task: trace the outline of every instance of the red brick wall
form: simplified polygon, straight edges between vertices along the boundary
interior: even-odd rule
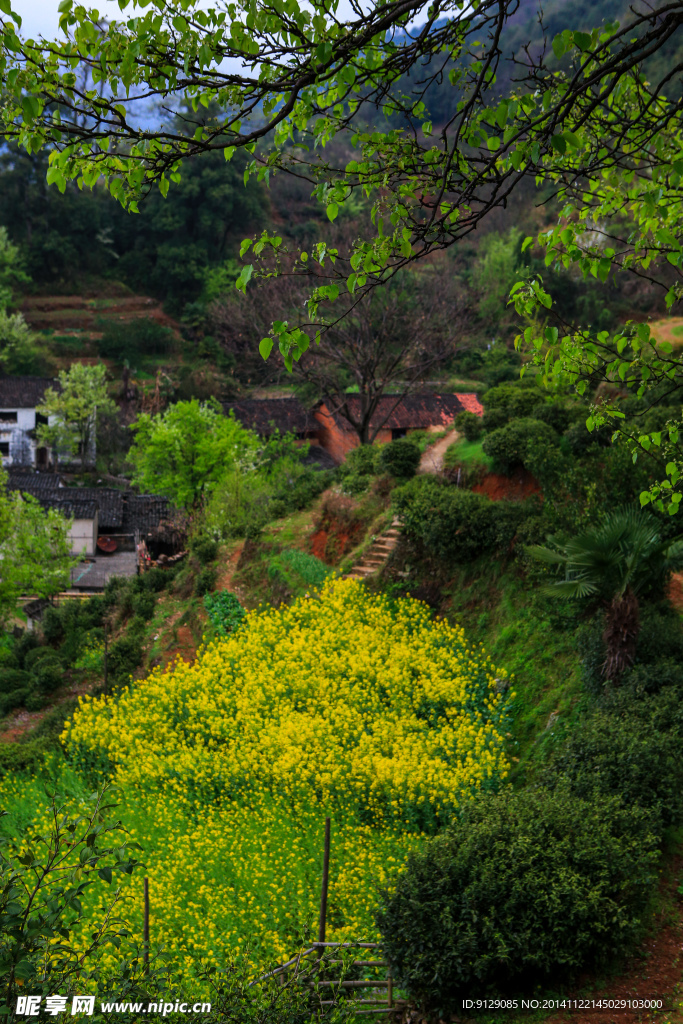
[[[337,425],[325,405],[321,404],[314,414],[320,425],[320,429],[318,435],[320,444],[335,460],[339,464],[343,462],[348,452],[359,444],[357,433],[350,431],[342,431]]]

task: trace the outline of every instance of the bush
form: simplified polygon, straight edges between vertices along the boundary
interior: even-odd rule
[[[484,426],[482,418],[473,413],[467,411],[463,411],[456,416],[454,423],[455,427],[460,433],[464,434],[465,439],[473,442],[479,440],[484,432]]]
[[[209,566],[205,566],[198,575],[195,584],[195,595],[202,597],[209,593],[214,589],[218,575],[215,567]]]
[[[487,412],[495,409],[504,412],[508,419],[529,417],[542,399],[542,393],[534,386],[529,387],[518,381],[517,382],[503,383],[488,390],[483,396],[483,403]]]
[[[485,796],[466,806],[458,824],[414,855],[383,896],[377,920],[396,981],[429,1008],[444,1016],[461,1008],[462,996],[484,996],[491,992],[527,992],[537,985],[558,983],[587,967],[600,967],[629,950],[640,935],[647,905],[656,883],[657,843],[651,815],[640,807],[626,807],[616,798],[596,797],[588,802],[559,787],[556,791],[530,790]]]
[[[481,420],[483,428],[487,433],[501,428],[507,424],[509,420],[508,414],[502,409],[494,408],[496,409],[485,410]]]
[[[23,706],[25,700],[31,691],[31,689],[28,685],[27,687],[22,687],[0,695],[0,718],[5,716],[18,707]]]
[[[24,670],[13,668],[6,668],[3,666],[0,670],[0,694],[7,694],[11,692],[27,685],[30,680],[30,676],[28,672]]]
[[[27,695],[24,703],[27,711],[32,712],[42,710],[46,703],[46,697],[40,689],[33,688]]]
[[[63,682],[63,670],[58,660],[49,660],[45,659],[38,664],[35,670],[34,675],[37,685],[43,693],[51,693],[61,686]]]
[[[191,552],[203,566],[215,561],[218,551],[218,545],[217,540],[203,536],[195,539],[191,545]]]
[[[0,776],[17,772],[36,769],[43,760],[46,748],[45,741],[34,741],[21,744],[17,742],[0,744]]]
[[[407,480],[412,478],[415,474],[419,465],[421,455],[419,447],[407,438],[400,438],[380,448],[379,458],[375,464],[378,469],[399,480]]]
[[[34,671],[38,665],[45,661],[50,662],[58,662],[58,654],[53,648],[46,646],[35,648],[28,652],[24,659],[24,668],[28,671]]]
[[[553,786],[565,782],[577,796],[590,800],[595,793],[620,796],[628,806],[637,804],[654,812],[663,828],[678,823],[683,819],[683,762],[680,757],[683,717],[677,694],[672,694],[674,701],[660,698],[650,698],[636,704],[630,699],[612,702],[612,710],[599,709],[582,721],[580,730],[575,731],[554,759],[546,774],[546,784]]]
[[[134,615],[139,616],[144,620],[148,621],[152,618],[156,604],[156,596],[151,592],[136,593],[132,599],[132,611]]]
[[[546,450],[548,445],[557,444],[557,436],[552,428],[538,420],[530,419],[519,419],[511,422],[506,426],[489,433],[483,443],[483,451],[494,460],[494,467],[499,473],[508,474],[528,462],[536,445],[542,444]]]
[[[123,682],[132,674],[142,661],[143,653],[141,637],[135,630],[132,635],[125,636],[113,643],[109,649],[107,659],[108,674],[113,681]]]
[[[343,470],[360,474],[373,475],[378,471],[378,462],[381,452],[381,448],[369,445],[359,445],[348,452],[347,456],[342,468]]]
[[[35,633],[26,631],[20,638],[15,645],[14,653],[20,666],[23,667],[25,657],[30,651],[39,646],[39,642]]]
[[[492,501],[488,497],[445,484],[431,477],[419,477],[393,492],[394,509],[403,523],[406,533],[411,539],[420,541],[433,556],[461,561],[470,561],[485,553],[491,553],[509,546],[524,515],[524,507],[517,503]]]

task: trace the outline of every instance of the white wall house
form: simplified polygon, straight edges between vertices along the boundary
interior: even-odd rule
[[[57,382],[47,378],[29,377],[9,377],[0,379],[0,455],[3,467],[20,466],[39,468],[47,468],[49,460],[49,453],[47,449],[38,445],[35,434],[37,426],[48,421],[36,413],[36,407],[41,404],[46,390]]]
[[[0,457],[3,468],[18,467],[45,469],[52,463],[52,453],[48,448],[39,445],[36,436],[36,428],[49,420],[35,411],[43,402],[46,390],[51,387],[57,391],[61,385],[54,379],[24,376],[0,378]],[[89,450],[84,461],[80,454],[59,453],[59,462],[63,465],[94,464],[96,455],[94,430]]]

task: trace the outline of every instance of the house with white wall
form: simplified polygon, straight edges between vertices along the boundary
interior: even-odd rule
[[[40,415],[36,410],[42,404],[46,390],[50,387],[58,387],[58,382],[52,379],[26,376],[0,378],[0,457],[4,468],[19,467],[47,468],[50,460],[50,454],[48,449],[38,444],[36,437],[36,427],[47,423],[47,418]]]

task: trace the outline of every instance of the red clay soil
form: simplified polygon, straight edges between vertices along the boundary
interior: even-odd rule
[[[683,573],[672,575],[667,591],[669,599],[673,605],[679,612],[683,612]]]
[[[100,299],[88,299],[81,296],[40,296],[26,298],[21,306],[21,311],[30,326],[38,330],[83,330],[91,333],[100,319],[128,322],[135,319],[146,318],[152,319],[178,333],[178,324],[165,313],[157,300],[144,296],[129,295],[129,296]]]
[[[309,541],[309,549],[312,554],[329,565],[335,565],[358,544],[363,530],[362,524],[358,523],[349,527],[340,525],[336,528],[328,529],[320,528],[313,533]]]
[[[474,492],[484,494],[494,500],[509,500],[520,501],[534,494],[541,494],[541,488],[537,480],[527,470],[522,469],[512,477],[494,473],[488,473],[476,484],[471,488]]]

